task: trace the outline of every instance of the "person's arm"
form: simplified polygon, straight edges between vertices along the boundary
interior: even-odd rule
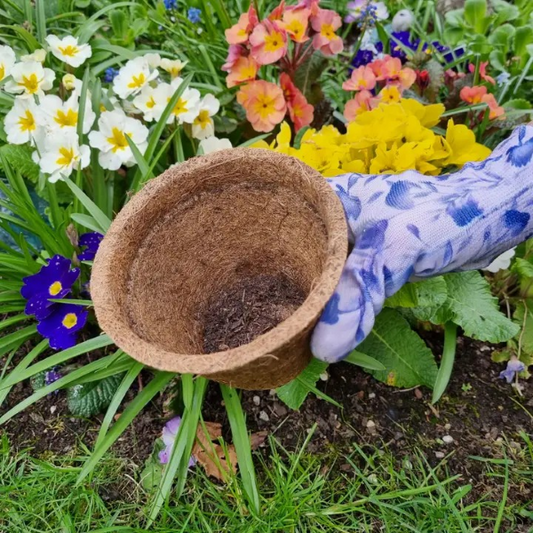
[[[350,239],[354,244],[337,288],[314,331],[311,344],[312,353],[320,359],[330,362],[341,360],[366,337],[373,327],[376,315],[381,311],[385,299],[399,290],[408,280],[429,277],[449,272],[475,269],[487,266],[497,256],[533,235],[533,125],[517,127],[508,139],[501,143],[484,162],[466,164],[460,171],[448,175],[426,176],[412,170],[396,175],[374,175],[346,174],[328,180],[343,203],[349,227]]]

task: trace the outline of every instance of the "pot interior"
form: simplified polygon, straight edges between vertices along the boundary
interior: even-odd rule
[[[229,169],[220,169],[191,185],[186,179],[171,190],[158,191],[160,198],[151,200],[151,211],[140,217],[138,227],[130,229],[131,238],[137,241],[132,249],[124,307],[130,326],[141,338],[166,351],[185,354],[203,354],[206,310],[221,292],[255,276],[267,276],[283,278],[303,292],[305,299],[324,269],[327,255],[327,232],[320,209],[316,190],[310,187],[298,189],[298,183],[267,171],[260,175],[234,166]]]

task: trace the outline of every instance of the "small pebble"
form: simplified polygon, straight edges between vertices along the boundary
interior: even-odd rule
[[[454,441],[453,437],[449,435],[446,435],[442,437],[442,441],[447,444],[450,444],[454,442]]]
[[[265,411],[261,411],[259,415],[259,418],[264,421],[267,422],[269,421],[269,417],[267,413]]]
[[[327,381],[329,378],[329,374],[326,372],[322,372],[324,373],[320,374],[320,380],[323,381]]]
[[[257,396],[253,396],[253,403],[257,406],[261,405],[260,404],[260,397],[256,395]]]
[[[51,406],[50,409],[50,413],[53,414],[54,414],[57,409],[57,406],[53,405],[55,406]]]
[[[371,420],[368,420],[366,424],[366,427],[369,429],[374,429],[376,426],[375,422]]]
[[[452,424],[448,423],[446,425],[445,423],[445,427],[444,425],[445,430],[449,431],[451,429],[451,425]]]
[[[443,459],[445,456],[444,452],[438,451],[435,452],[435,457],[439,459]]]
[[[373,393],[369,393],[368,395],[368,399],[371,400],[375,398],[376,398],[376,394],[372,392]]]
[[[376,474],[370,474],[367,478],[368,481],[373,484],[377,484],[379,481],[379,480]]]

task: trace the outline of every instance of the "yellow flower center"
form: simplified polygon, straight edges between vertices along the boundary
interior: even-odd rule
[[[260,94],[257,98],[254,104],[254,108],[255,112],[259,114],[263,119],[275,112],[275,99],[272,98],[264,94]]]
[[[172,66],[168,71],[172,78],[178,77],[182,69],[181,67],[176,66]]]
[[[66,314],[62,321],[63,326],[69,329],[73,328],[77,323],[78,319],[75,313],[69,313],[67,314]]]
[[[61,53],[65,56],[72,57],[79,53],[79,48],[76,46],[72,45],[68,45],[64,47],[59,46],[58,48]]]
[[[22,132],[27,131],[33,131],[36,129],[36,125],[34,117],[30,110],[26,110],[24,115],[20,116],[18,123]]]
[[[283,47],[284,45],[282,34],[278,32],[274,32],[265,37],[265,52],[274,52]]]
[[[154,99],[152,95],[146,103],[146,107],[149,109],[152,109],[156,104],[155,100]]]
[[[66,113],[61,110],[58,110],[53,120],[62,127],[76,126],[78,118],[78,113],[72,109],[68,109]]]
[[[5,66],[2,64],[0,64],[0,80],[2,80],[5,76]]]
[[[291,34],[296,38],[300,37],[303,33],[304,25],[298,20],[292,20],[286,27],[286,31]]]
[[[22,81],[17,83],[18,85],[24,87],[28,93],[33,94],[37,92],[39,88],[40,81],[35,73],[31,73],[29,77],[23,75]]]
[[[146,80],[146,75],[142,72],[137,76],[133,75],[132,77],[132,81],[128,84],[128,88],[132,89],[141,88],[144,84]]]
[[[71,165],[73,161],[77,160],[77,156],[74,154],[74,150],[71,148],[61,147],[59,150],[60,157],[56,160],[56,164],[60,166],[67,166]]]
[[[188,102],[180,97],[173,110],[173,114],[177,116],[183,113],[188,111],[188,110],[187,104]],[[166,100],[169,101],[170,99]]]
[[[106,139],[112,147],[112,152],[115,153],[120,150],[123,150],[128,147],[128,143],[123,131],[116,127],[112,127],[112,136]],[[131,137],[131,133],[127,135]]]
[[[211,119],[208,111],[206,110],[201,110],[198,115],[194,120],[194,125],[199,125],[203,130],[211,124]]]
[[[62,290],[62,286],[61,282],[57,281],[51,284],[49,288],[49,292],[50,296],[54,296],[58,295],[61,291]]]
[[[238,30],[237,35],[240,38],[249,36],[248,35],[248,33],[246,29],[247,28],[243,28]]]
[[[331,24],[322,24],[320,33],[324,38],[325,36],[328,40],[332,40],[335,36],[335,32]]]
[[[362,87],[366,88],[367,87],[367,83],[365,79],[361,78],[359,81],[359,86]]]

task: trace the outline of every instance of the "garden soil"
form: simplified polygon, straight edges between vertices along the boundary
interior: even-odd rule
[[[486,476],[486,464],[472,457],[502,458],[504,453],[519,456],[528,453],[520,432],[533,435],[533,381],[523,381],[522,397],[509,385],[498,377],[504,365],[491,362],[491,347],[468,339],[459,338],[456,363],[449,388],[437,406],[431,406],[431,392],[423,387],[406,390],[391,388],[379,382],[355,366],[346,363],[332,364],[318,385],[319,389],[344,407],[341,409],[310,394],[299,411],[291,411],[271,392],[244,391],[242,398],[249,429],[253,431],[267,431],[288,450],[295,450],[305,440],[311,427],[316,423],[317,427],[308,445],[308,452],[323,455],[325,465],[335,463],[335,467],[347,472],[351,467],[343,458],[356,444],[370,451],[373,447],[390,449],[397,458],[399,466],[404,457],[413,457],[415,449],[421,450],[430,465],[436,465],[446,456],[449,473],[461,475],[461,482],[473,484],[472,498],[487,495],[497,499],[504,485],[501,477]],[[90,446],[95,441],[100,421],[76,418],[68,413],[64,392],[58,392],[43,399],[8,422],[0,431],[7,433],[14,449],[31,449],[32,456],[45,458],[75,454],[80,441]],[[159,398],[136,418],[135,422],[114,446],[113,450],[117,455],[127,458],[135,472],[152,452],[154,440],[160,435],[167,416],[163,398]],[[218,385],[212,382],[208,389],[203,414],[205,420],[222,423],[225,439],[231,440],[228,422]],[[512,479],[509,494],[510,501],[533,502],[533,486],[513,485]],[[29,384],[18,384],[8,398],[7,406],[12,406],[31,393]],[[426,341],[436,354],[441,352],[440,334],[426,334]],[[133,389],[140,387],[151,378],[148,372]],[[267,457],[269,450],[265,445],[262,451]]]

